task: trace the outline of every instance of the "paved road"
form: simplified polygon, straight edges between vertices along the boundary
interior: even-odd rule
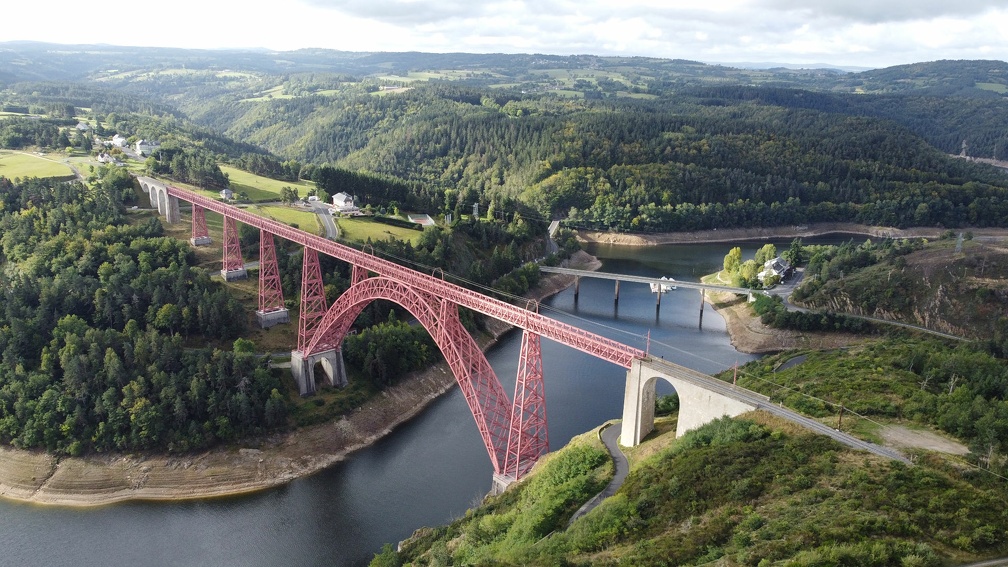
[[[620,421],[606,425],[600,436],[614,462],[615,468],[614,476],[604,490],[584,504],[570,519],[568,526],[600,504],[604,499],[614,495],[626,479],[629,471],[629,464],[625,456],[619,447],[618,440],[621,432]]]
[[[331,210],[325,203],[317,202],[311,202],[310,204],[316,213],[325,228],[326,234],[326,238],[332,240],[336,240],[339,236],[338,228],[330,212]]]
[[[1008,566],[1008,558],[998,558],[1000,559],[995,559],[978,562],[967,564],[962,565],[961,567],[1001,567]]]

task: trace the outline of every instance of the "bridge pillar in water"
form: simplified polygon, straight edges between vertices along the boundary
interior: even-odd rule
[[[704,311],[705,297],[705,290],[701,289],[700,307],[699,314],[699,322],[698,327],[702,330],[702,324]]]
[[[615,282],[614,299],[614,304],[618,304],[619,299],[620,285],[620,280],[616,280]]]
[[[345,387],[348,383],[345,366],[341,349],[332,349],[306,356],[300,351],[291,351],[291,370],[299,389],[299,395],[304,396],[315,394],[317,390],[316,386],[315,365],[320,362],[325,373],[325,384],[336,387]]]
[[[705,388],[689,377],[695,371],[667,362],[648,358],[634,360],[627,374],[620,444],[630,447],[638,445],[654,428],[655,386],[658,379],[667,380],[675,389],[679,398],[679,414],[676,432],[677,437],[719,418],[726,416],[733,417],[757,409],[751,405],[725,396]]]

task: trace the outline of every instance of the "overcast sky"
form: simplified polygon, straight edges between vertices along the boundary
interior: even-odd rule
[[[633,55],[691,59],[709,62],[768,62],[873,67],[942,59],[1008,59],[1008,7],[1004,0],[713,0],[686,2],[676,0],[174,0],[167,2],[88,3],[77,0],[48,0],[39,4],[21,1],[6,3],[2,11],[4,23],[0,25],[0,41],[19,40],[197,48],[229,48],[262,47],[281,50],[316,47],[355,51],[395,51]]]

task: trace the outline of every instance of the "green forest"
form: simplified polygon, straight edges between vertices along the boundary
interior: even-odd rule
[[[128,450],[162,448],[185,451],[244,436],[286,422],[286,388],[257,355],[221,349],[191,348],[194,343],[227,344],[245,332],[246,309],[204,270],[195,267],[189,244],[162,236],[163,228],[156,218],[132,225],[124,216],[123,195],[133,193],[130,177],[111,176],[90,188],[82,184],[31,179],[16,184],[0,177],[0,267],[0,283],[5,294],[0,320],[0,439],[22,448],[44,448],[57,453],[78,454],[88,450]]]
[[[793,242],[784,255],[804,269],[805,283],[790,299],[813,312],[790,311],[779,298],[760,297],[752,307],[766,326],[809,333],[848,333],[862,340],[832,351],[808,349],[769,355],[742,368],[739,384],[819,420],[880,443],[882,422],[955,436],[969,451],[958,458],[910,449],[913,467],[869,457],[757,413],[712,423],[674,441],[675,416],[660,419],[657,433],[631,453],[632,472],[621,491],[568,527],[572,513],[606,483],[613,469],[594,431],[544,459],[527,481],[446,526],[421,530],[398,551],[386,547],[374,564],[546,564],[939,565],[1005,553],[1008,431],[1008,301],[1003,284],[1008,268],[1001,246],[972,234],[1008,226],[1008,173],[987,161],[1008,160],[1008,62],[940,61],[858,72],[829,69],[738,69],[689,61],[614,57],[389,53],[177,51],[98,47],[53,58],[42,45],[9,45],[0,64],[0,148],[76,159],[84,181],[0,177],[0,443],[62,455],[120,451],[187,452],[336,418],[416,370],[440,361],[437,347],[400,307],[379,300],[365,308],[343,346],[352,386],[298,402],[287,372],[273,369],[252,323],[249,289],[213,278],[206,251],[195,251],[147,210],[130,175],[141,172],[206,189],[229,187],[228,166],[328,195],[348,191],[368,213],[424,212],[445,221],[408,241],[363,239],[355,247],[507,300],[536,286],[544,256],[547,225],[561,220],[560,257],[575,251],[577,230],[643,233],[840,223],[949,230],[939,240],[887,239],[822,247]],[[85,165],[102,153],[127,154],[104,143],[114,136],[160,141],[160,149],[123,167]],[[288,308],[297,310],[303,257],[299,247],[280,241],[277,257]],[[764,246],[752,261],[730,251],[724,266],[735,284],[760,287],[759,266],[778,251]],[[325,256],[321,262],[329,302],[348,289],[349,267]],[[889,327],[865,317],[911,324],[964,338],[954,342]],[[254,257],[260,233],[243,226],[240,246]],[[474,335],[484,330],[481,318],[463,309],[462,321]],[[286,186],[278,200],[293,203],[296,191]]]

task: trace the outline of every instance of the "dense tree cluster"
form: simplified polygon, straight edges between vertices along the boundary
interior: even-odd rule
[[[302,165],[296,160],[283,161],[263,153],[245,153],[239,158],[232,160],[232,164],[238,168],[257,175],[293,182],[299,180],[302,170]]]
[[[440,356],[438,349],[425,329],[396,320],[394,312],[390,312],[388,321],[364,328],[358,333],[349,336],[345,339],[343,350],[345,361],[350,367],[362,369],[365,376],[376,386],[381,387],[391,384],[408,373],[428,367]]]
[[[65,121],[36,119],[16,117],[0,120],[0,148],[17,149],[33,146],[56,149],[63,149],[70,145],[70,140],[62,127],[66,126]]]
[[[189,183],[203,188],[214,187],[229,187],[228,177],[220,169],[216,156],[208,151],[197,148],[179,148],[163,147],[150,156],[145,163],[145,167],[148,174],[158,176],[166,176],[183,183]]]
[[[3,306],[0,317],[0,438],[21,447],[43,447],[56,452],[77,453],[87,450],[166,448],[170,450],[194,449],[285,423],[286,408],[281,385],[254,356],[186,347],[188,339],[228,341],[237,337],[248,319],[243,307],[201,269],[193,267],[191,253],[183,243],[161,236],[161,225],[155,218],[139,225],[126,225],[122,213],[120,180],[112,175],[89,188],[80,184],[31,179],[17,185],[0,178]]]

